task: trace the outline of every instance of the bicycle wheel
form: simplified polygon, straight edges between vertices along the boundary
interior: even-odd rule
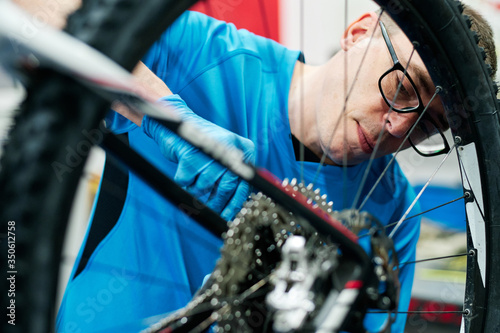
[[[72,84],[70,79],[46,72],[31,83],[31,93],[23,108],[2,159],[2,173],[0,181],[2,192],[2,223],[15,220],[16,230],[17,267],[16,284],[18,290],[16,298],[17,316],[27,318],[15,326],[21,331],[33,332],[50,330],[53,313],[53,301],[58,265],[58,261],[69,205],[86,155],[85,148],[78,154],[80,158],[64,177],[64,182],[54,172],[53,161],[64,160],[68,155],[67,146],[74,147],[89,140],[81,134],[83,130],[96,128],[107,107],[106,103],[87,91]],[[488,332],[500,327],[495,313],[499,300],[495,277],[499,266],[495,254],[500,253],[496,242],[499,219],[500,201],[498,184],[500,157],[496,147],[500,141],[496,94],[481,52],[459,5],[452,1],[378,1],[403,29],[412,40],[419,41],[418,52],[426,64],[435,84],[445,88],[442,97],[447,107],[448,119],[453,120],[453,135],[460,138],[458,147],[463,175],[464,188],[474,199],[466,204],[470,234],[469,243],[471,254],[468,258],[467,293],[464,319],[466,332]],[[164,2],[165,12],[155,7],[159,2],[151,2],[151,7],[138,3],[128,6],[120,2],[109,4],[109,15],[96,15],[98,7],[93,7],[94,2],[86,2],[85,7],[71,18],[68,30],[130,69],[169,22],[190,4],[182,2]],[[131,52],[127,43],[130,38],[149,28],[142,24],[150,21],[155,32],[147,34],[151,38]],[[114,30],[120,22],[110,23],[105,19],[112,17],[119,17],[119,21],[128,23],[129,32],[121,34],[122,38],[114,44]],[[83,109],[78,115],[65,113],[61,97]],[[160,24],[152,18],[152,12],[160,17],[166,12],[173,14]],[[118,10],[135,21],[136,25],[116,14]],[[87,24],[89,17],[102,24]],[[181,3],[173,12],[169,7]],[[26,136],[34,138],[27,142]],[[65,86],[62,94],[60,86]]]
[[[474,199],[466,201],[469,255],[467,259],[467,278],[463,322],[465,332],[489,332],[498,329],[499,324],[493,313],[498,304],[496,292],[497,260],[495,253],[499,250],[495,241],[499,216],[498,203],[499,197],[498,178],[498,161],[499,155],[494,147],[497,145],[499,120],[497,112],[498,105],[496,97],[497,90],[490,78],[491,69],[484,65],[485,52],[476,46],[476,36],[469,31],[470,21],[460,15],[463,6],[455,2],[409,2],[402,1],[401,5],[409,9],[397,8],[402,12],[392,16],[412,40],[425,40],[425,45],[416,48],[430,72],[436,85],[443,87],[452,87],[456,82],[458,90],[448,89],[442,96],[445,104],[454,106],[452,100],[463,101],[463,107],[448,109],[447,113],[458,148],[459,162],[463,172],[462,176],[464,191],[473,193]],[[409,28],[405,27],[411,16],[420,23]],[[459,40],[466,44],[463,48],[456,49],[456,45],[463,45]],[[475,100],[482,100],[476,105]],[[389,14],[392,8],[388,7]]]

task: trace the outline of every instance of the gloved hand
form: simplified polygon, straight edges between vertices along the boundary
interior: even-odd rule
[[[224,167],[178,136],[155,120],[146,115],[143,119],[141,125],[144,132],[158,144],[163,155],[171,161],[179,163],[174,178],[177,183],[227,220],[231,220],[241,208],[243,203],[249,195],[250,185]],[[254,156],[254,146],[253,142],[218,126],[202,118],[194,113],[178,95],[170,95],[159,99],[161,103],[177,113],[181,119],[191,122],[216,141],[231,147],[235,147],[242,151],[245,161],[253,162]]]

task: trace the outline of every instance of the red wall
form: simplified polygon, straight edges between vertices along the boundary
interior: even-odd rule
[[[278,0],[201,0],[191,8],[194,10],[200,11],[218,19],[234,23],[239,28],[243,28],[262,36],[269,37],[279,42],[279,25]]]

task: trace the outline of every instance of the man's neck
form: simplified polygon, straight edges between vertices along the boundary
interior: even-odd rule
[[[295,66],[289,93],[288,108],[288,113],[292,135],[301,143],[313,154],[319,158],[323,156],[323,151],[320,145],[318,125],[316,119],[316,112],[315,108],[321,91],[321,87],[323,79],[322,74],[322,66],[313,66],[297,61]],[[327,164],[334,164],[328,157],[325,162]]]
[[[310,103],[313,99],[313,91],[312,78],[315,74],[316,67],[311,66],[299,61],[297,61],[294,69],[288,97],[288,113],[290,124],[291,132],[298,140],[311,149],[317,154],[317,152],[309,146],[315,141],[314,135],[316,126],[314,119],[314,106]]]

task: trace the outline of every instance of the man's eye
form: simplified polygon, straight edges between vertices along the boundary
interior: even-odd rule
[[[404,97],[410,98],[413,97],[411,91],[413,90],[412,88],[408,89],[407,88],[405,85],[406,83],[406,85],[410,84],[407,78],[402,75],[398,75],[396,81],[396,92],[399,87],[399,94],[400,94]]]

